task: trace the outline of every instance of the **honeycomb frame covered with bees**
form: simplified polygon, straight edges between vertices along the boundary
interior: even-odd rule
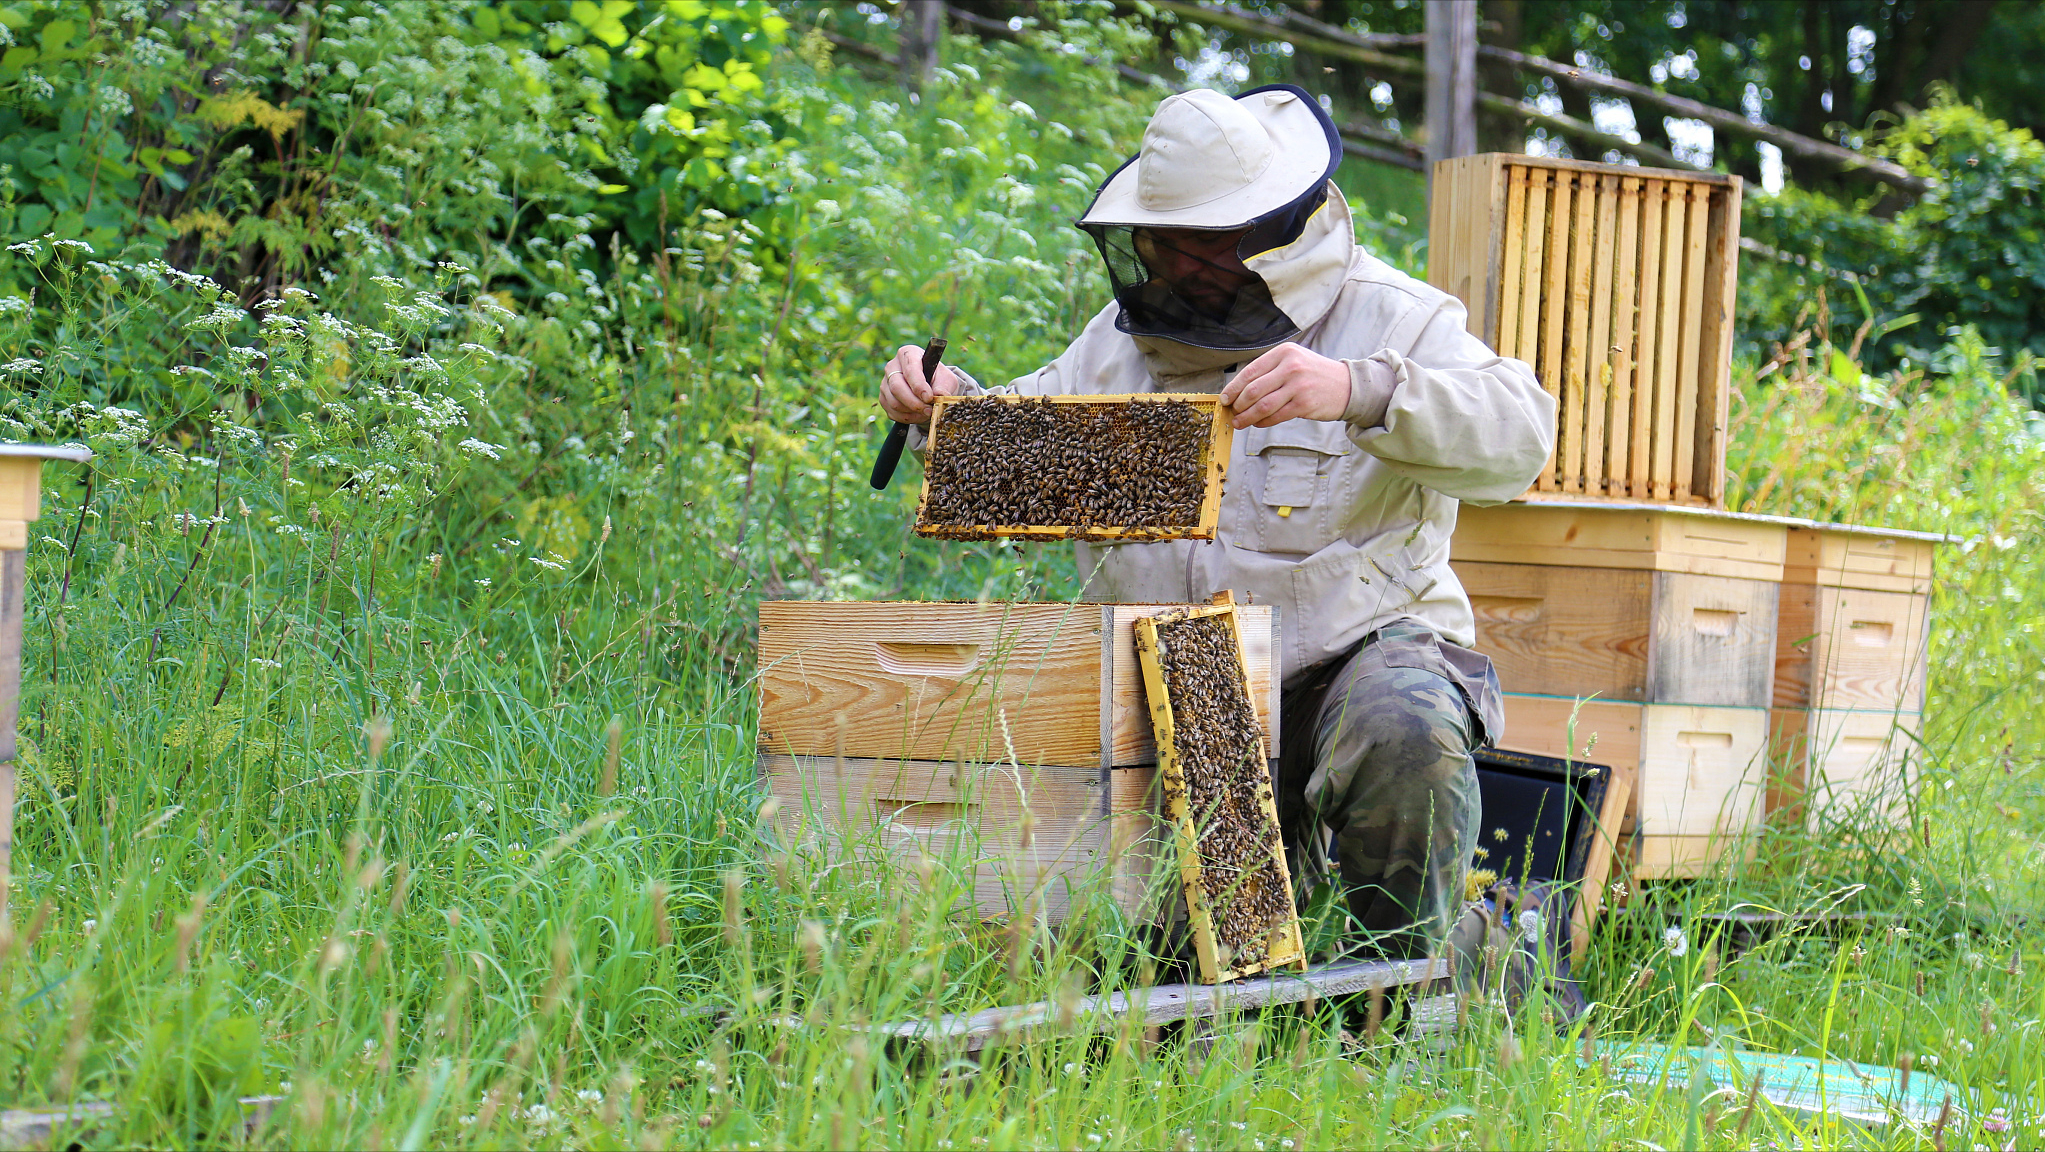
[[[1092,540],[1213,539],[1234,435],[1230,414],[1215,395],[1158,393],[1036,397],[1001,395],[938,398],[934,406],[915,532],[924,537],[973,540],[1009,537]]]
[[[1224,603],[1180,610],[1134,621],[1135,645],[1142,670],[1159,756],[1159,776],[1168,820],[1177,838],[1179,871],[1203,984],[1213,984],[1286,966],[1304,969],[1307,964],[1263,741],[1251,702],[1236,606]]]

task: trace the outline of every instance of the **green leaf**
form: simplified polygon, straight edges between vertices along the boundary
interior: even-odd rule
[[[570,6],[570,18],[585,28],[594,28],[603,18],[602,10],[590,0],[573,0]]]
[[[613,195],[624,192],[629,191],[629,186],[622,184],[604,184],[599,186],[597,190],[600,195]]]
[[[4,56],[0,56],[0,68],[19,71],[36,61],[38,54],[34,48],[26,46],[14,46],[6,50]]]
[[[71,20],[53,20],[43,28],[39,35],[39,43],[45,53],[52,53],[62,50],[76,31],[77,25]]]
[[[503,34],[502,23],[498,13],[493,7],[477,7],[471,11],[470,18],[473,25],[484,39],[494,41],[499,39]]]

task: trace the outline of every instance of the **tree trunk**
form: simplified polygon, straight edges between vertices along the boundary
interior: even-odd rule
[[[1996,0],[1955,0],[1941,6],[1938,35],[1927,54],[1922,72],[1911,95],[1920,97],[1931,84],[1952,80],[1970,54],[1994,11]]]
[[[944,7],[942,0],[905,0],[901,7],[899,32],[901,79],[904,89],[918,94],[936,66],[943,33]]]
[[[1426,11],[1426,102],[1425,117],[1427,158],[1430,174],[1435,163],[1477,152],[1475,110],[1476,0],[1428,0]]]
[[[1525,0],[1482,0],[1479,10],[1479,43],[1516,51],[1520,49],[1525,20]],[[1521,119],[1482,108],[1478,116],[1479,149],[1488,152],[1524,152],[1528,125]],[[1512,68],[1487,58],[1479,63],[1479,86],[1482,90],[1518,100],[1525,98],[1525,87]]]

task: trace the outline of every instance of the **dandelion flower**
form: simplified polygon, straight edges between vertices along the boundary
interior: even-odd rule
[[[1665,944],[1671,958],[1680,958],[1687,954],[1689,943],[1686,932],[1681,927],[1668,927],[1664,933]]]
[[[1542,921],[1541,917],[1537,911],[1529,909],[1521,912],[1518,917],[1518,923],[1525,941],[1530,944],[1537,944],[1540,940]]]

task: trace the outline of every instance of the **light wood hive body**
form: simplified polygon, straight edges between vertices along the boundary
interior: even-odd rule
[[[1507,696],[1503,748],[1607,764],[1626,785],[1619,829],[1634,836],[1629,870],[1643,878],[1697,876],[1764,819],[1778,601],[1788,532],[1782,523],[1677,506],[1528,502],[1462,510],[1452,545],[1452,566],[1470,596],[1477,623],[1477,648],[1492,658]]]
[[[1771,739],[1782,772],[1768,796],[1768,808],[1792,817],[1806,810],[1812,794],[1851,809],[1865,805],[1892,823],[1903,815],[1903,799],[1914,782],[1909,763],[1924,704],[1929,633],[1929,602],[1938,538],[1926,534],[1810,525],[1789,529],[1771,717]]]
[[[1088,885],[1105,884],[1123,914],[1146,920],[1157,917],[1162,892],[1161,811],[1148,703],[1134,646],[1133,623],[1172,604],[763,602],[759,638],[759,762],[764,784],[781,805],[775,820],[783,836],[822,835],[831,847],[885,858],[912,880],[919,857],[957,855],[974,873],[978,914],[1003,917],[1028,906],[1034,919],[1056,924]],[[1277,755],[1276,611],[1261,605],[1240,607],[1247,674],[1267,748]]]
[[[1556,452],[1532,488],[1537,493],[1722,506],[1741,193],[1740,178],[1504,154],[1484,154],[1440,162],[1432,175],[1428,281],[1466,303],[1469,330],[1502,354],[1526,361],[1559,404]]]

